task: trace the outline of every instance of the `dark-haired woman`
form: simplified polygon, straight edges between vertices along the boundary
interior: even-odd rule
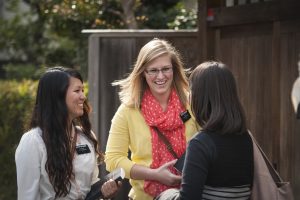
[[[82,77],[77,71],[72,69],[59,67],[55,67],[47,70],[45,74],[40,78],[38,86],[36,100],[30,124],[30,130],[23,135],[16,151],[15,155],[17,172],[18,194],[18,199],[27,200],[62,199],[84,199],[91,188],[91,185],[98,180],[98,173],[97,158],[101,158],[101,154],[99,153],[97,139],[91,130],[91,126],[88,115],[90,111],[84,92]],[[121,184],[111,180],[103,183],[99,189],[102,193],[102,198],[109,198],[115,195]]]
[[[253,156],[252,141],[247,131],[244,112],[238,97],[235,80],[233,75],[225,64],[218,62],[212,61],[208,62],[204,62],[194,69],[190,77],[191,99],[191,105],[192,111],[197,121],[203,129],[195,137],[191,139],[188,145],[186,155],[182,176],[181,190],[168,190],[161,194],[160,199],[166,199],[197,200],[201,199],[210,200],[221,200],[225,199],[246,200],[250,198],[253,175]]]

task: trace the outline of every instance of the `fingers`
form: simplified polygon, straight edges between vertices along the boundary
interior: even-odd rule
[[[176,163],[177,159],[170,161],[164,164],[163,166],[167,168],[168,167],[172,166]]]
[[[171,186],[175,186],[180,184],[181,182],[181,176],[175,175],[171,173],[170,172],[169,176],[166,176],[162,178],[160,182],[166,185]]]
[[[170,167],[168,166],[173,166],[174,162],[172,160],[171,162],[164,164],[166,165],[161,166],[160,170],[157,172],[159,173],[157,181],[158,181],[166,185],[171,186],[177,185],[181,183],[181,175],[177,175],[172,173],[168,168]],[[175,161],[176,163],[176,160]]]
[[[180,184],[182,179],[181,175],[176,175],[170,172],[169,182],[168,185],[171,186],[179,185]]]
[[[174,175],[173,182],[172,186],[177,185],[179,185],[181,182],[182,177],[177,175]]]
[[[118,184],[118,188],[120,188],[122,185],[122,181],[118,181],[117,186]]]
[[[110,198],[116,195],[116,194],[118,190],[121,186],[122,184],[120,180],[117,184],[114,180],[111,179],[107,181],[102,185],[101,190],[102,193],[105,198]]]

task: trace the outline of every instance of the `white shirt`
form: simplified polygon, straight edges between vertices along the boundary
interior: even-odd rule
[[[49,200],[55,198],[55,193],[52,184],[50,183],[48,175],[45,169],[45,164],[47,160],[47,154],[45,144],[41,136],[42,132],[40,128],[34,128],[23,135],[17,148],[15,155],[17,174],[18,200]],[[79,155],[75,153],[73,164],[73,169],[75,176],[75,180],[71,181],[71,188],[69,194],[65,197],[57,199],[77,199],[84,198],[90,190],[92,184],[98,180],[98,175],[99,171],[97,165],[95,150],[92,143],[82,134],[78,134],[76,145],[81,144],[87,144],[91,152],[89,153]]]

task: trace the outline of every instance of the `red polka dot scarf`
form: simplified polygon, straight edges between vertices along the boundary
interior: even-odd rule
[[[174,89],[173,89],[170,95],[167,108],[165,112],[163,111],[161,106],[149,90],[145,91],[141,104],[141,110],[147,124],[150,126],[152,147],[152,162],[150,168],[156,169],[167,162],[175,159],[173,155],[167,150],[166,145],[159,137],[155,130],[151,126],[156,126],[166,137],[172,145],[173,149],[179,157],[183,154],[186,148],[185,127],[180,117],[181,112],[185,111],[185,107],[181,103],[177,94]],[[145,180],[144,189],[145,192],[154,197],[161,193],[163,191],[171,187],[167,186],[155,181],[151,181]],[[176,170],[173,167],[169,169],[172,173],[177,174]]]

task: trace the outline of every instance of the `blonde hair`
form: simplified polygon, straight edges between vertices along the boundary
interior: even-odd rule
[[[176,91],[182,104],[186,107],[187,101],[187,95],[189,90],[186,72],[190,70],[184,69],[180,54],[170,43],[165,40],[154,38],[142,47],[140,51],[135,64],[132,71],[127,78],[120,80],[115,81],[111,84],[114,86],[120,86],[119,98],[122,103],[130,107],[140,108],[141,100],[144,92],[147,87],[147,83],[143,73],[148,63],[161,56],[166,55],[170,56],[173,68],[173,84],[172,84]]]

